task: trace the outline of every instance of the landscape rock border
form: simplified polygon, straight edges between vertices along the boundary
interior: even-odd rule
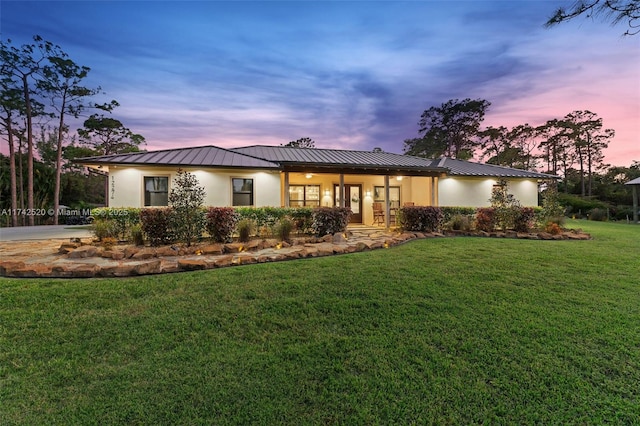
[[[124,277],[211,269],[224,267],[353,253],[391,247],[416,239],[452,237],[476,237],[545,240],[589,240],[591,236],[579,230],[570,230],[554,235],[545,232],[519,233],[512,231],[490,233],[479,231],[445,231],[441,233],[366,231],[353,231],[317,238],[313,237],[294,239],[291,244],[273,239],[255,240],[245,243],[213,244],[209,242],[188,247],[177,245],[153,247],[125,245],[113,247],[109,249],[94,245],[91,241],[74,240],[61,243],[56,253],[50,253],[44,261],[37,257],[26,260],[0,260],[0,276],[22,278],[69,278]]]

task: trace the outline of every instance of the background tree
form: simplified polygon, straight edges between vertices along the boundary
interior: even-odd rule
[[[25,44],[18,48],[10,45],[11,41],[0,41],[0,58],[2,62],[1,68],[3,83],[11,88],[20,88],[24,108],[19,110],[24,114],[27,144],[27,209],[34,210],[34,169],[33,118],[42,111],[40,106],[34,98],[36,94],[36,84],[41,75],[46,58],[58,47],[38,36],[34,36],[34,42],[30,44]],[[28,215],[28,225],[35,225],[35,215]]]
[[[640,31],[640,1],[636,0],[578,0],[568,9],[562,7],[558,8],[545,24],[547,28],[573,19],[579,16],[584,15],[591,18],[600,16],[604,20],[610,20],[613,26],[621,22],[626,22],[629,28],[623,35],[637,35]]]
[[[566,180],[567,170],[574,164],[574,157],[570,142],[572,134],[570,127],[567,122],[557,119],[552,119],[537,128],[537,132],[542,136],[538,147],[542,152],[541,156],[546,164],[546,173],[557,175],[560,170],[564,170],[562,174]],[[565,193],[567,188],[565,181]]]
[[[513,147],[511,139],[509,137],[509,131],[506,127],[502,126],[496,128],[491,126],[478,133],[479,137],[479,144],[482,148],[482,157],[487,159],[487,163],[511,167],[518,162],[519,153],[517,148]]]
[[[133,133],[130,129],[126,128],[120,120],[100,114],[92,114],[88,119],[84,121],[84,127],[77,130],[80,137],[80,143],[92,149],[95,155],[108,155],[113,154],[139,151],[139,146],[145,143],[144,137],[138,134]],[[97,108],[109,113],[120,104],[114,100],[107,104],[100,105],[96,105]]]
[[[302,148],[315,148],[315,141],[308,137],[305,137],[289,142],[286,144],[280,146]]]
[[[480,99],[472,100],[467,98],[461,101],[457,99],[450,100],[439,107],[432,107],[422,113],[419,123],[419,130],[420,138],[405,140],[405,153],[412,155],[437,157],[442,156],[463,159],[473,158],[473,151],[477,145],[478,133],[485,114],[491,102]]]
[[[511,146],[517,150],[518,154],[517,160],[512,167],[514,167],[532,171],[536,170],[539,157],[536,152],[539,142],[540,132],[538,128],[532,126],[527,123],[515,126],[511,129],[507,136],[511,143]]]
[[[594,169],[601,169],[605,168],[604,161],[603,150],[608,147],[608,143],[615,136],[615,131],[611,129],[603,129],[603,120],[594,113],[585,109],[584,111],[575,111],[565,116],[563,120],[571,130],[570,137],[573,143],[573,148],[577,158],[580,169],[581,196],[592,195],[593,179]]]
[[[9,149],[8,167],[1,170],[9,170],[9,177],[8,181],[11,204],[11,226],[18,226],[18,216],[14,213],[18,210],[16,167],[16,155],[15,142],[14,138],[17,134],[19,125],[16,120],[18,116],[22,115],[24,109],[20,90],[13,86],[12,79],[1,70],[0,75],[0,128],[7,138]],[[7,65],[3,62],[0,66],[1,69]]]
[[[69,130],[64,118],[68,115],[77,119],[81,112],[85,109],[84,100],[100,92],[99,88],[91,89],[81,85],[82,80],[87,77],[90,68],[78,65],[69,58],[67,54],[59,50],[48,58],[49,65],[44,67],[43,74],[44,78],[39,82],[39,88],[47,94],[58,117],[57,138],[56,136],[55,183],[53,199],[54,203],[54,224],[58,224],[58,216],[63,155],[62,154],[63,142]]]

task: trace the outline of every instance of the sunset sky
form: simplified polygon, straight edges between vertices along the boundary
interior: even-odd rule
[[[402,153],[404,139],[416,137],[421,112],[451,99],[482,98],[492,103],[483,126],[539,125],[552,118],[560,118],[575,110],[591,110],[603,118],[605,127],[615,129],[616,136],[605,153],[608,164],[627,166],[640,158],[640,35],[623,37],[626,26],[584,18],[549,29],[542,25],[558,6],[573,3],[560,1],[411,1],[407,2],[323,1],[193,1],[2,1],[0,7],[1,39],[12,39],[12,46],[27,43],[36,34],[62,47],[76,63],[92,68],[86,86],[101,86],[106,94],[96,100],[116,100],[122,105],[113,112],[129,129],[146,137],[148,150],[209,144],[227,148],[257,144],[277,145],[306,136],[316,140],[316,147],[367,150],[379,147],[388,152]]]

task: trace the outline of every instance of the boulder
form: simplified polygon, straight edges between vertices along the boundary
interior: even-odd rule
[[[129,246],[124,249],[124,257],[126,258],[130,258],[136,254],[140,249],[134,246]]]
[[[91,278],[96,276],[99,272],[101,268],[95,264],[81,264],[75,267],[68,267],[74,278]]]
[[[121,251],[113,251],[111,254],[111,258],[114,260],[120,260],[124,259],[125,255],[125,253]]]
[[[133,272],[138,275],[156,274],[161,272],[161,260],[158,259],[147,262],[141,263],[135,266]]]
[[[224,245],[224,252],[227,253],[238,253],[245,250],[245,245],[246,244],[237,242],[238,243],[229,243]]]
[[[79,247],[72,251],[67,254],[68,258],[73,259],[77,259],[91,257],[97,252],[97,248],[94,246],[86,245],[88,246],[83,246]]]
[[[8,276],[14,277],[27,278],[36,278],[48,276],[51,276],[52,269],[49,266],[40,264],[27,264],[19,268],[12,270]]]
[[[332,242],[335,244],[339,244],[344,243],[347,241],[346,234],[342,233],[335,233],[332,238]]]
[[[207,255],[215,255],[222,254],[224,251],[224,246],[221,244],[211,244],[203,247],[201,249],[202,254]]]
[[[173,246],[161,246],[163,247],[158,247],[156,250],[156,256],[159,257],[176,256],[179,254],[179,250],[177,247]]]
[[[4,261],[0,262],[0,276],[11,276],[11,273],[15,270],[24,268],[25,266],[24,262],[20,261]]]
[[[224,267],[231,266],[234,256],[232,255],[226,255],[224,256],[220,256],[215,258],[214,263],[215,267]]]
[[[149,259],[155,257],[156,257],[156,251],[154,248],[146,247],[140,250],[136,253],[131,256],[132,259],[140,260]]]
[[[256,239],[252,240],[251,240],[245,244],[245,250],[248,251],[253,251],[261,249],[263,244],[261,240]]]
[[[65,242],[60,245],[60,246],[58,250],[58,253],[63,254],[67,254],[75,250],[76,249],[81,246],[81,243],[77,242]]]
[[[177,261],[162,259],[160,269],[161,269],[161,273],[172,273],[177,272],[180,270]]]
[[[207,268],[207,263],[205,259],[178,259],[178,265],[179,269],[189,271],[202,270]]]

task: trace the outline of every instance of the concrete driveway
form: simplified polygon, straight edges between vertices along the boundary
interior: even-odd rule
[[[43,240],[54,239],[85,238],[91,237],[93,234],[89,226],[85,225],[47,225],[43,226],[23,227],[0,228],[0,242],[13,241]]]

